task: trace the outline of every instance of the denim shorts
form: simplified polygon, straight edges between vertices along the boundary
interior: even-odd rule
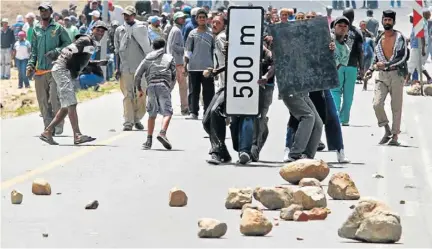
[[[150,117],[156,117],[158,113],[164,116],[172,116],[173,110],[171,100],[171,90],[166,84],[162,83],[152,83],[147,86],[147,111]]]

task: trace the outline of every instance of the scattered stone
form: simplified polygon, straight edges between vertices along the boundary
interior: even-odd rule
[[[371,134],[371,136],[374,136],[374,134]]]
[[[421,88],[420,84],[415,84],[413,85],[406,90],[406,93],[409,95],[417,96],[421,95]]]
[[[36,195],[51,195],[51,187],[49,183],[42,179],[37,179],[33,181],[32,188],[32,193]]]
[[[400,203],[401,204],[405,204],[406,203],[405,200],[401,200]]]
[[[254,198],[261,203],[268,209],[273,210],[277,210],[282,208],[287,207],[293,202],[292,197],[293,199],[293,190],[288,187],[259,187],[254,190],[253,195]]]
[[[16,190],[13,190],[11,193],[11,200],[12,204],[21,204],[23,200],[23,194]]]
[[[227,224],[219,221],[215,219],[207,218],[203,218],[198,221],[198,225],[199,229],[198,236],[200,238],[219,238],[225,235],[227,231]]]
[[[296,239],[300,241],[305,240],[301,237],[297,237]]]
[[[109,132],[116,132],[116,130],[114,129],[110,129]]]
[[[322,208],[314,208],[311,210],[306,212],[308,216],[309,220],[325,220],[327,217],[328,213],[326,209]]]
[[[57,193],[55,194],[57,195],[61,195],[63,193],[59,192]]]
[[[300,187],[309,186],[314,186],[319,187],[323,188],[322,187],[320,183],[321,182],[314,178],[304,178],[300,180],[299,185]]]
[[[285,208],[282,209],[280,213],[280,218],[284,220],[293,220],[293,216],[296,211],[302,211],[303,209],[304,208],[300,205],[296,204],[291,204],[289,207]]]
[[[43,237],[48,237],[48,233],[43,233],[43,235],[42,233]]]
[[[385,177],[379,174],[376,173],[371,176],[374,178],[383,178]]]
[[[357,206],[353,205],[352,205],[348,208],[353,209]]]
[[[409,137],[412,139],[413,139],[413,136]]]
[[[292,184],[298,184],[302,178],[314,178],[320,181],[324,180],[328,175],[330,170],[327,164],[323,160],[307,159],[301,159],[294,162],[289,163],[283,166],[280,170],[280,176],[285,180]]]
[[[405,185],[404,188],[406,188],[410,189],[417,188],[413,185]]]
[[[97,209],[99,205],[99,202],[96,200],[92,200],[94,201],[90,201],[85,207],[85,209]]]
[[[228,195],[226,199],[225,206],[228,209],[241,209],[245,204],[249,204],[252,203],[252,196],[253,190],[250,188],[245,188],[241,189],[237,188],[230,188],[228,191]]]
[[[333,174],[329,182],[327,194],[335,200],[357,200],[361,197],[360,196],[358,189],[357,189],[355,184],[347,173],[339,172],[340,173]]]
[[[244,210],[250,208],[250,209],[254,209],[258,211],[262,212],[262,209],[258,206],[254,204],[248,203],[244,205],[243,206],[241,212],[240,218],[241,217],[242,217]]]
[[[427,96],[432,96],[432,85],[428,84],[430,85],[425,85],[423,91],[424,89],[424,95]]]
[[[299,222],[304,222],[309,220],[309,217],[307,213],[303,211],[296,211],[293,216],[293,220]]]
[[[316,207],[323,207],[323,208],[327,206],[326,197],[323,190],[319,187],[311,186],[305,186],[307,187],[302,187],[296,190],[293,195],[293,199],[295,204],[298,204],[302,206],[305,210],[309,210]]]
[[[393,243],[400,240],[402,232],[402,228],[399,215],[391,210],[387,205],[382,202],[369,198],[362,198],[352,213],[338,231],[338,235],[343,238],[356,240],[364,242],[377,243]]]
[[[188,199],[188,198],[185,192],[182,190],[175,187],[170,190],[169,197],[169,206],[174,207],[182,207],[187,205]]]
[[[331,214],[331,210],[330,209],[326,207],[326,208],[323,209],[327,212],[327,214]]]
[[[273,226],[271,222],[265,216],[262,211],[250,208],[246,208],[243,213],[241,220],[240,227],[240,231],[243,235],[248,236],[264,236],[268,234],[272,230]]]
[[[275,226],[279,226],[279,222],[277,221],[276,221],[272,224]]]

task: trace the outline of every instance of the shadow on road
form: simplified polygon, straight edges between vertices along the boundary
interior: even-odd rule
[[[97,144],[77,144],[79,145],[71,144],[59,144],[59,146],[63,146],[78,147],[119,147],[115,145],[111,145]]]
[[[182,152],[185,150],[179,149],[173,149],[169,150],[165,149],[151,149],[151,151],[155,151],[168,152]]]

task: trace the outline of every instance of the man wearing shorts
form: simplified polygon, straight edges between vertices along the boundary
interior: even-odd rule
[[[69,117],[74,135],[74,143],[75,145],[93,141],[96,139],[89,136],[82,135],[78,124],[78,117],[76,109],[77,104],[77,100],[75,92],[75,81],[81,72],[89,63],[91,56],[94,52],[98,43],[102,38],[107,30],[107,27],[105,23],[101,21],[96,21],[92,29],[92,34],[88,35],[77,35],[76,39],[73,43],[62,49],[59,57],[54,63],[52,70],[52,74],[57,86],[61,108],[57,113],[54,119],[40,136],[41,140],[51,145],[58,145],[58,143],[53,140],[52,133],[53,129],[60,123],[64,121],[67,114]],[[90,63],[102,66],[107,64],[107,61],[91,61]]]
[[[149,150],[152,146],[152,141],[156,118],[158,113],[163,116],[162,127],[157,138],[167,150],[171,150],[172,146],[166,136],[166,132],[168,128],[173,112],[171,98],[171,92],[176,81],[176,65],[173,56],[165,53],[165,47],[166,43],[164,39],[160,38],[156,38],[153,42],[153,47],[154,51],[150,52],[140,64],[135,75],[135,87],[137,87],[140,96],[145,95],[141,87],[141,82],[143,75],[146,79],[147,83],[147,111],[149,115],[148,122],[148,133],[147,140],[143,145],[143,150]]]

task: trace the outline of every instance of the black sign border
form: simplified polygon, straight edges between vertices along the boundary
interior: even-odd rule
[[[229,41],[229,34],[230,14],[232,9],[260,9],[261,11],[261,34],[260,47],[259,74],[259,78],[263,77],[262,76],[261,63],[262,59],[263,47],[263,43],[264,21],[264,15],[265,11],[263,7],[259,6],[232,6],[228,8],[228,22],[226,30],[226,36],[228,43]],[[248,117],[259,116],[260,114],[260,110],[259,106],[260,100],[260,91],[258,91],[258,110],[257,114],[229,114],[228,115],[226,106],[228,101],[227,102],[228,74],[228,58],[229,50],[228,48],[226,55],[225,61],[226,69],[225,86],[224,99],[225,97],[224,105],[225,115],[228,116]],[[255,84],[259,84],[256,81]]]

